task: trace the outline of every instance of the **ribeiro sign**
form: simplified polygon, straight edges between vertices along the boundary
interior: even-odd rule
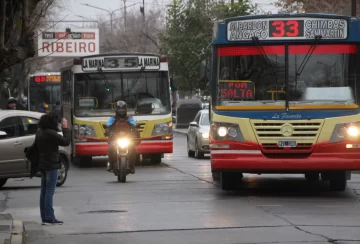
[[[48,31],[43,32],[39,35],[38,40],[38,56],[66,57],[75,57],[93,55],[99,54],[99,29],[72,29],[71,32],[65,32],[64,30]]]

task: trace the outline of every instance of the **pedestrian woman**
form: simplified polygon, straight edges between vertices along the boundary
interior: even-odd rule
[[[49,113],[42,116],[38,124],[39,128],[36,135],[35,143],[39,153],[38,167],[41,173],[41,183],[40,206],[40,211],[43,225],[60,225],[64,223],[56,219],[53,207],[53,198],[58,178],[58,171],[61,167],[59,151],[59,146],[69,146],[71,138],[70,131],[68,128],[68,122],[64,118],[62,121],[62,128],[63,136],[59,134],[58,119],[56,113]]]

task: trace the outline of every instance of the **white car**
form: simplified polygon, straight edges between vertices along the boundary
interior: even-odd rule
[[[30,176],[31,164],[25,157],[24,148],[31,146],[35,139],[35,135],[37,130],[37,124],[43,113],[34,112],[17,110],[0,110],[0,187],[4,186],[8,178],[21,178]],[[70,160],[69,153],[67,153],[68,148],[60,147],[61,168],[59,171],[57,186],[60,186],[64,184],[67,178],[67,173],[70,166]],[[37,175],[39,178],[40,174]]]
[[[187,151],[189,157],[195,157],[199,159],[203,158],[205,153],[210,153],[209,140],[210,123],[209,120],[209,110],[200,110],[195,117],[194,121],[189,124],[187,136]]]

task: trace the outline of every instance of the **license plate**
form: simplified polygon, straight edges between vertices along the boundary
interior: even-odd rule
[[[297,146],[296,140],[282,140],[278,142],[278,147],[284,148],[285,147],[296,147],[296,144]]]

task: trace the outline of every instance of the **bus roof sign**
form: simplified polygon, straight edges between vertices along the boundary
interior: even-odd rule
[[[317,36],[322,36],[322,39],[334,40],[347,39],[348,33],[348,22],[344,19],[316,18],[294,17],[296,18],[267,18],[243,20],[239,20],[229,21],[227,24],[227,37],[228,41],[246,41],[251,40],[252,37],[258,37],[259,40],[306,40],[313,39]]]
[[[82,58],[82,63],[81,61],[83,71],[97,71],[99,67],[104,71],[132,70],[140,70],[142,67],[146,70],[160,70],[160,58],[157,56],[99,56],[97,57],[86,57]]]

